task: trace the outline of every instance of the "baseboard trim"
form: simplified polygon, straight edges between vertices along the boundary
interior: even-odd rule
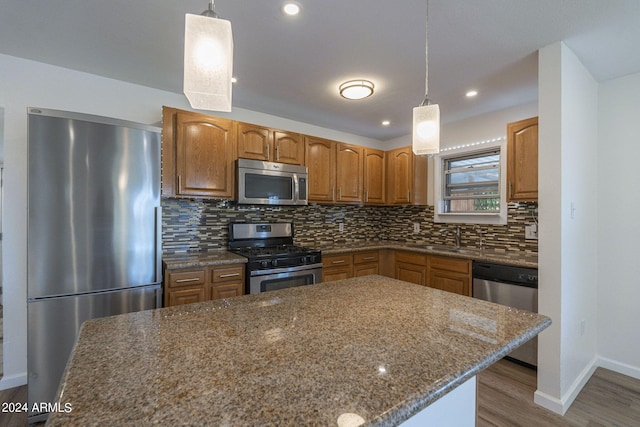
[[[27,383],[27,374],[27,373],[9,376],[4,376],[0,381],[0,390],[4,390],[28,384]]]
[[[581,372],[565,394],[560,399],[538,390],[534,393],[534,403],[560,415],[564,415],[593,374],[598,367],[599,358],[594,357],[585,367]]]
[[[613,360],[611,359],[600,357],[598,361],[598,366],[633,378],[640,379],[640,368]]]

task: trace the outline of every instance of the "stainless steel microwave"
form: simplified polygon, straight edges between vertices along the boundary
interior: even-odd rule
[[[295,205],[308,205],[308,168],[304,166],[244,159],[237,159],[237,200],[239,204]]]

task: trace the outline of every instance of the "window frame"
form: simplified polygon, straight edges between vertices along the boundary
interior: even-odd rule
[[[507,164],[506,157],[506,138],[499,138],[492,141],[480,144],[458,148],[443,150],[437,155],[434,156],[434,222],[439,223],[491,224],[507,224],[508,210],[508,204],[506,200],[506,168]],[[445,161],[455,158],[461,158],[498,150],[500,154],[499,169],[499,183],[498,187],[500,200],[498,212],[486,212],[468,213],[444,212],[445,202],[443,198],[444,186],[446,178],[444,175],[445,170],[444,165]]]

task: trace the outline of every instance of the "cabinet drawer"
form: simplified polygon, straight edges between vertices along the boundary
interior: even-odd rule
[[[205,269],[199,270],[171,271],[169,275],[169,279],[168,283],[169,287],[175,287],[192,286],[197,285],[204,284],[205,280]]]
[[[410,252],[406,252],[398,251],[396,254],[396,262],[402,262],[426,266],[427,264],[427,256],[423,254],[414,253]]]
[[[237,280],[242,280],[244,276],[244,272],[245,268],[244,265],[233,265],[235,266],[223,267],[217,267],[212,270],[212,274],[211,279],[212,283],[216,283],[221,282]]]
[[[323,256],[323,267],[326,268],[342,266],[348,266],[352,264],[352,255],[349,253],[345,254],[341,254],[335,255]]]
[[[471,261],[466,259],[462,259],[449,257],[433,256],[429,256],[430,267],[433,268],[451,271],[465,274],[469,274],[471,270]]]
[[[353,263],[355,264],[370,263],[379,262],[379,251],[371,251],[369,252],[360,252],[354,253],[353,258]]]

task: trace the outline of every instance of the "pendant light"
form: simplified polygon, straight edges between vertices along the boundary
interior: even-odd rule
[[[412,149],[416,155],[437,154],[439,151],[440,127],[440,112],[438,104],[432,104],[428,96],[428,0],[427,1],[425,52],[425,60],[426,64],[425,71],[425,97],[421,104],[413,109],[413,126]]]
[[[185,21],[184,70],[184,92],[192,108],[197,109],[230,112],[232,104],[233,43],[231,23],[227,20],[220,19],[214,10],[214,0],[210,0],[208,9],[200,15],[186,14]]]

